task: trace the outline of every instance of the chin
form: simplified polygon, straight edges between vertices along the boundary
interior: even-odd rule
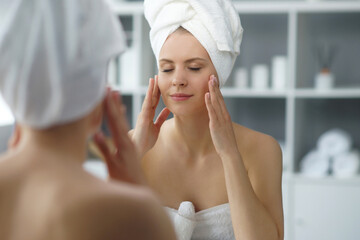
[[[201,113],[206,114],[207,114],[207,111],[206,106],[202,107],[198,107],[186,105],[184,103],[184,106],[168,106],[168,109],[172,112],[174,116],[181,117],[188,117],[201,114]]]

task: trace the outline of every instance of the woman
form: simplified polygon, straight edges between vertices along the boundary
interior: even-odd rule
[[[122,52],[124,48],[124,38],[117,21],[103,2],[98,0],[43,0],[19,0],[0,3],[2,14],[0,24],[0,92],[14,113],[18,126],[9,146],[11,149],[0,157],[0,239],[58,240],[127,239],[175,239],[175,235],[165,213],[157,201],[147,188],[128,183],[141,181],[141,176],[131,169],[137,169],[135,148],[127,134],[128,130],[123,106],[118,100],[118,94],[108,91],[104,103],[106,64],[110,58]],[[106,115],[110,114],[118,119],[117,123],[110,122],[110,128],[118,130],[118,135],[114,138],[115,144],[121,151],[111,155],[118,166],[128,163],[126,169],[119,167],[111,175],[119,181],[104,182],[83,171],[82,164],[86,157],[86,148],[88,137],[98,130],[102,117],[104,107]]]
[[[259,239],[283,239],[283,218],[281,184],[282,166],[281,153],[278,143],[271,137],[232,122],[219,88],[229,76],[239,50],[242,34],[242,29],[238,15],[230,1],[186,0],[172,1],[145,0],[145,15],[151,27],[150,36],[152,47],[158,62],[159,74],[154,79],[150,79],[149,86],[135,129],[130,133],[142,160],[142,165],[147,183],[158,195],[173,221],[179,239]],[[153,120],[160,93],[166,106],[153,124]],[[165,121],[170,111],[175,117]]]

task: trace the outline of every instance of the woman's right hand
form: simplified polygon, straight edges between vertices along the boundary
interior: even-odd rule
[[[155,122],[153,120],[155,116],[155,111],[160,99],[160,90],[158,86],[158,76],[155,76],[155,79],[151,78],[150,77],[148,89],[142,106],[142,109],[138,117],[135,129],[130,132],[132,139],[136,147],[139,157],[142,158],[145,154],[148,151],[154,146],[158,138],[161,126],[167,118],[171,111],[165,107],[161,112],[157,118]]]

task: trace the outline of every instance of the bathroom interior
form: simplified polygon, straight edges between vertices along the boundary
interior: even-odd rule
[[[240,17],[244,32],[240,55],[237,60],[229,80],[221,90],[233,121],[247,127],[273,136],[280,144],[283,155],[283,181],[282,185],[286,240],[351,240],[360,239],[360,63],[360,1],[324,0],[283,0],[279,1],[265,0],[233,0]],[[157,71],[156,60],[153,56],[148,35],[150,27],[143,16],[143,1],[108,0],[110,6],[121,22],[126,33],[128,49],[124,54],[112,60],[109,64],[107,79],[112,87],[121,91],[127,110],[128,122],[134,128],[146,91],[148,78],[155,75]],[[14,120],[10,111],[0,96],[0,153],[6,152],[8,140],[14,128]],[[90,150],[84,168],[99,178],[107,179],[106,166]],[[158,113],[164,105],[161,101]]]

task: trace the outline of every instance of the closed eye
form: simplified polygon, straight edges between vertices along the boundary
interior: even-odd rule
[[[172,71],[174,69],[164,69],[161,71],[167,73]]]
[[[202,68],[188,68],[192,71],[198,71]]]

